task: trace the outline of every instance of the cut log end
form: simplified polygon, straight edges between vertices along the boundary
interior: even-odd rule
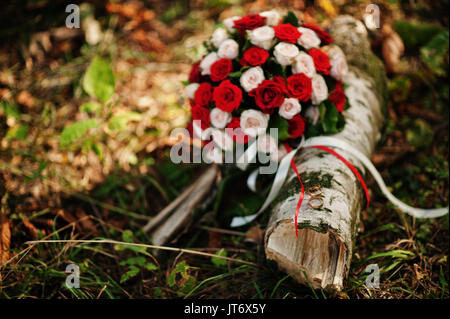
[[[314,289],[323,288],[332,288],[338,290],[343,289],[344,275],[347,271],[346,267],[348,255],[347,247],[331,229],[323,233],[312,229],[302,228],[298,230],[299,238],[296,239],[295,226],[292,220],[283,220],[270,230],[266,236],[266,254],[267,258],[275,261],[281,269],[289,274],[300,283],[311,285]]]

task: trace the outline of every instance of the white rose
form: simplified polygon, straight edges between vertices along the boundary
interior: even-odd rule
[[[298,30],[301,34],[301,35],[297,41],[298,44],[302,46],[306,49],[308,50],[312,48],[318,48],[320,45],[321,41],[320,39],[314,31],[310,29],[302,27],[299,27]]]
[[[230,122],[232,118],[231,113],[227,112],[224,111],[218,108],[214,108],[210,113],[210,117],[211,123],[214,127],[222,129],[223,128]]]
[[[194,99],[194,97],[195,93],[199,86],[199,83],[192,83],[185,87],[186,96],[190,99]]]
[[[269,50],[274,44],[276,40],[275,37],[275,33],[272,27],[268,26],[263,26],[252,30],[248,30],[247,33],[250,42],[254,45],[261,47],[266,50]]]
[[[224,41],[228,39],[228,35],[226,30],[223,28],[218,28],[213,32],[212,36],[211,41],[216,48],[219,48],[220,44]]]
[[[278,148],[278,144],[276,139],[270,135],[264,134],[263,134],[258,137],[257,143],[257,147],[258,151],[265,153],[272,153],[277,152]]]
[[[326,99],[327,99],[328,95],[328,89],[326,83],[324,79],[321,75],[317,74],[311,79],[312,89],[311,100],[312,104],[317,105],[319,104]]]
[[[289,65],[293,63],[295,58],[299,53],[299,49],[296,45],[283,42],[277,44],[274,49],[274,55],[279,64],[284,65],[284,66]]]
[[[343,77],[347,75],[348,71],[348,67],[345,55],[343,51],[338,47],[333,45],[333,46],[326,47],[324,50],[327,54],[330,60],[331,69],[330,70],[330,75],[334,78],[339,81],[342,81]]]
[[[233,149],[233,140],[224,130],[216,129],[212,129],[211,132],[212,138],[215,143],[222,149],[228,151]]]
[[[222,20],[224,25],[230,33],[234,32],[235,30],[234,25],[234,21],[240,19],[240,17],[238,16],[233,16],[233,17]]]
[[[284,145],[280,145],[277,151],[270,154],[272,160],[278,162],[280,162],[287,154],[288,153],[286,148]]]
[[[313,59],[311,56],[303,51],[301,51],[295,58],[292,67],[292,71],[294,74],[299,73],[303,73],[310,78],[311,78],[316,74],[316,70]]]
[[[287,120],[292,119],[292,117],[300,113],[301,111],[301,106],[299,102],[296,98],[285,98],[285,99],[282,105],[280,106],[279,111],[279,115]]]
[[[320,114],[319,107],[317,106],[311,106],[306,110],[305,115],[305,117],[309,119],[314,126],[318,121],[320,116]]]
[[[202,152],[205,160],[210,161],[208,162],[220,164],[223,163],[223,154],[221,150],[214,142],[210,142],[204,147]]]
[[[209,75],[210,73],[210,69],[211,65],[215,63],[219,58],[216,52],[212,52],[206,56],[205,57],[201,62],[199,66],[201,70],[201,74],[204,75]]]
[[[281,22],[281,18],[282,18],[279,12],[275,10],[271,10],[269,11],[265,11],[260,13],[259,15],[266,18],[266,24],[270,26],[274,26],[279,24]]]
[[[220,44],[218,52],[218,56],[221,58],[235,59],[238,55],[239,51],[239,47],[238,43],[234,40],[230,39],[227,39]]]
[[[270,116],[259,111],[251,109],[252,110],[247,110],[242,113],[240,119],[240,126],[243,132],[248,135],[252,137],[256,137],[257,136],[265,133],[268,126],[268,122]]]
[[[260,83],[262,83],[265,78],[264,73],[261,67],[253,67],[243,72],[243,73],[240,78],[240,83],[246,92],[248,92],[258,87]]]

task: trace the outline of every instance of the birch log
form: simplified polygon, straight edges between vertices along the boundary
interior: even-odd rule
[[[340,291],[343,287],[344,280],[348,274],[352,253],[352,245],[358,230],[360,213],[366,204],[362,188],[350,169],[341,161],[329,153],[315,149],[303,149],[295,158],[295,163],[301,175],[306,191],[310,187],[321,186],[324,205],[319,209],[313,209],[308,206],[309,195],[305,191],[305,197],[301,207],[298,220],[299,238],[295,236],[294,216],[300,192],[300,185],[292,169],[289,174],[284,187],[272,206],[271,215],[265,237],[265,249],[267,258],[276,261],[281,269],[291,274],[300,283],[310,283],[315,288],[323,288],[330,287]],[[345,90],[351,107],[345,111],[346,125],[343,131],[333,136],[345,141],[370,158],[380,136],[380,130],[384,116],[383,110],[386,99],[386,79],[383,65],[371,51],[366,29],[360,21],[348,16],[340,16],[328,27],[337,45],[345,52],[349,66],[349,73],[343,80],[348,86]],[[365,171],[361,163],[350,154],[340,151],[363,175]]]

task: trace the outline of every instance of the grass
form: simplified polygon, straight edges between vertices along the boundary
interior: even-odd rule
[[[133,36],[116,27],[113,39],[102,53],[111,56],[117,75],[116,93],[121,96],[108,108],[108,112],[121,109],[148,114],[143,122],[129,123],[130,129],[113,135],[99,136],[103,158],[112,157],[113,164],[106,175],[93,176],[107,166],[107,161],[90,161],[83,150],[55,151],[54,144],[66,122],[88,116],[78,108],[90,99],[81,88],[83,72],[96,51],[78,39],[57,45],[71,48],[61,54],[55,46],[52,59],[46,64],[25,68],[25,61],[12,44],[4,48],[8,58],[1,58],[0,90],[7,89],[12,98],[0,108],[0,137],[3,142],[11,121],[29,128],[5,143],[0,150],[0,181],[1,213],[8,217],[11,233],[11,259],[0,268],[0,298],[260,298],[298,299],[359,298],[449,298],[448,282],[449,226],[448,216],[436,219],[415,219],[397,212],[382,196],[373,180],[366,180],[371,192],[371,207],[361,218],[361,231],[355,240],[352,263],[344,290],[340,292],[301,286],[290,276],[278,270],[275,264],[265,259],[261,237],[251,237],[250,230],[264,230],[268,220],[267,213],[251,225],[233,232],[227,228],[232,215],[252,213],[262,200],[257,196],[250,196],[247,190],[234,187],[244,177],[226,173],[213,203],[197,212],[195,222],[170,245],[174,250],[154,250],[149,236],[140,230],[146,222],[179,194],[195,175],[199,165],[175,165],[168,160],[168,146],[163,142],[170,126],[183,125],[176,121],[185,113],[183,101],[179,102],[178,84],[188,71],[168,63],[171,52],[187,50],[179,44],[183,36],[201,35],[224,8],[228,8],[224,1],[207,1],[209,8],[183,6],[151,8],[173,25],[187,23],[186,31],[174,36],[163,25],[155,31],[164,41],[166,53],[157,54],[143,50],[129,39]],[[434,207],[448,206],[448,71],[444,76],[433,73],[420,58],[419,48],[408,49],[402,61],[407,67],[395,75],[389,74],[389,116],[373,160],[395,195],[413,206]],[[449,26],[420,0],[414,8],[400,0],[394,13]],[[161,74],[156,71],[144,74],[151,82],[142,88],[134,76],[142,71],[137,66],[147,64],[150,58],[170,70]],[[66,267],[70,264],[79,265],[81,274],[81,289],[66,288]],[[377,263],[381,273],[380,288],[366,289],[366,266]],[[138,100],[126,100],[139,93],[165,112],[137,108]],[[27,88],[36,100],[34,106],[28,107],[16,101],[19,93]],[[339,9],[344,13],[356,14],[357,3],[349,2]],[[13,28],[2,28],[6,37],[26,31]],[[64,84],[42,88],[42,78]],[[100,13],[105,28],[111,24],[103,7]],[[311,12],[326,20],[324,12],[308,5]],[[82,184],[87,175],[94,181]],[[15,79],[12,85],[7,80],[11,75]],[[29,245],[25,242],[49,240]],[[132,161],[121,161],[126,154]],[[55,165],[60,155],[63,164]],[[179,65],[191,63],[186,58]],[[156,146],[146,151],[148,145]]]

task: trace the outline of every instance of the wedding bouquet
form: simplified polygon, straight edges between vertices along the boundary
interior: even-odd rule
[[[283,16],[278,12],[273,10],[255,14],[225,19],[221,27],[216,28],[212,36],[205,44],[208,54],[193,65],[186,88],[186,94],[190,101],[192,122],[187,126],[191,134],[209,142],[206,146],[214,162],[222,162],[222,151],[231,151],[236,144],[246,144],[255,139],[258,151],[268,154],[276,161],[280,161],[286,150],[283,146],[278,147],[279,142],[297,144],[302,136],[309,137],[326,134],[333,134],[342,130],[345,124],[345,119],[341,112],[349,106],[344,90],[342,79],[348,71],[345,55],[339,47],[332,45],[333,40],[327,32],[313,25],[300,23],[292,11]]]

